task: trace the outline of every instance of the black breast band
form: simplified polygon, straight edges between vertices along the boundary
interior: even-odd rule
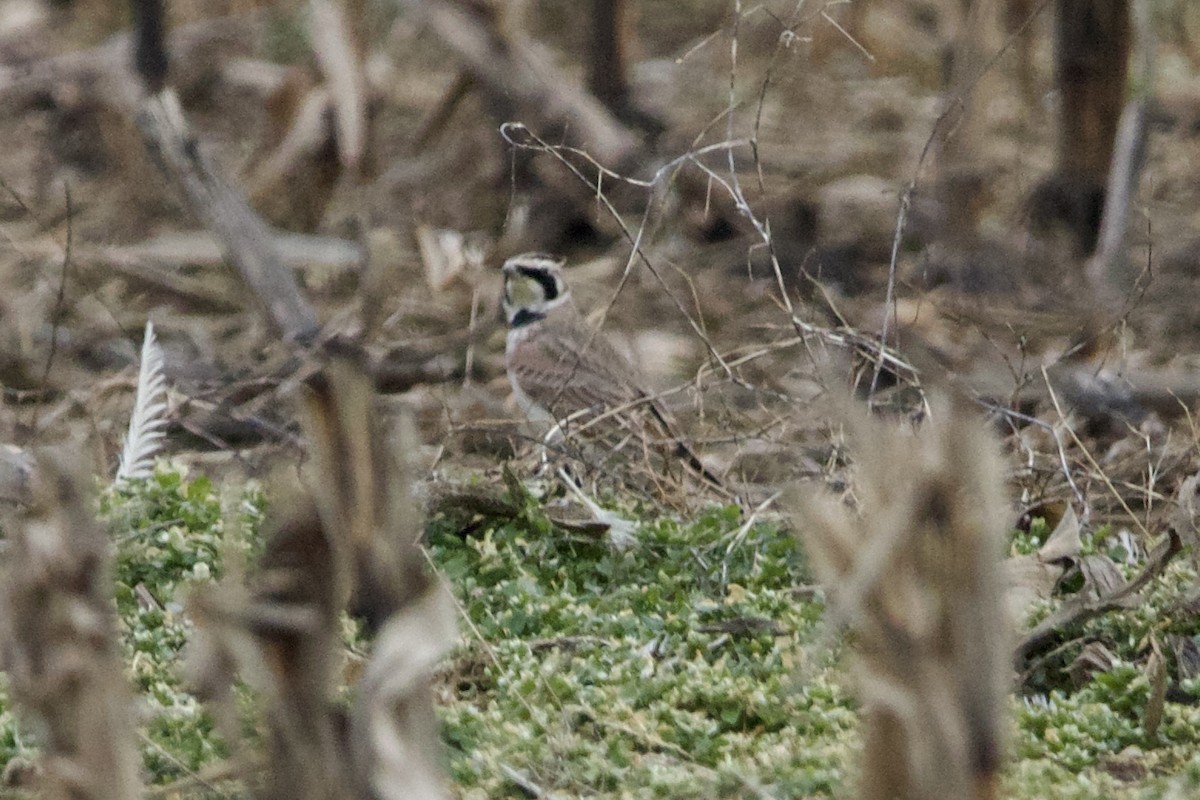
[[[510,323],[510,327],[517,328],[545,319],[546,314],[524,309],[519,309],[513,317]]]

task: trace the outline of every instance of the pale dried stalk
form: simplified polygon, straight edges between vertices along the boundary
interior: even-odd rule
[[[118,645],[108,538],[92,516],[91,505],[82,489],[84,481],[68,474],[50,459],[40,458],[31,504],[11,533],[7,568],[0,595],[0,653],[14,699],[37,723],[43,748],[42,796],[51,800],[125,800],[141,796],[132,699]]]
[[[402,458],[394,460],[375,411],[373,386],[358,348],[330,343],[323,370],[308,382],[306,427],[318,473],[313,484],[318,507],[339,562],[347,565],[353,592],[351,610],[377,635],[374,653],[367,666],[350,721],[350,755],[360,798],[436,800],[448,797],[430,688],[432,671],[455,639],[452,604],[443,585],[428,576],[418,542],[423,530],[412,487],[411,465],[405,460],[420,442],[410,420],[402,418],[392,447]]]
[[[243,195],[225,179],[191,132],[174,88],[166,84],[168,62],[162,0],[135,0],[133,7],[135,25],[133,62],[141,82],[140,90],[128,86],[128,91],[136,97],[137,122],[148,150],[187,201],[193,212],[220,241],[225,254],[264,308],[269,320],[289,343],[306,343],[315,338],[319,327],[315,312],[301,292],[293,275],[283,264],[269,228],[247,203]]]
[[[1004,494],[1004,475],[996,443],[981,420],[969,415],[961,404],[933,397],[931,420],[913,434],[861,417],[850,420],[858,452],[860,515],[831,498],[804,498],[795,503],[797,523],[819,579],[827,587],[832,615],[852,631],[858,647],[859,688],[864,706],[866,748],[861,797],[869,799],[995,798],[1003,750],[1003,698],[1006,690],[1010,652],[1000,573],[1000,547],[1009,510]]]
[[[562,132],[573,142],[584,146],[603,165],[618,169],[636,160],[643,150],[639,138],[617,120],[588,92],[572,85],[555,72],[542,46],[504,25],[493,15],[480,12],[481,5],[459,0],[406,0],[404,6],[416,13],[458,58],[477,86],[499,105],[511,109],[510,116],[527,121],[541,133]]]
[[[195,639],[188,659],[198,696],[211,706],[226,735],[237,736],[235,704],[231,688],[237,673],[264,696],[269,747],[269,768],[259,796],[271,800],[336,800],[353,797],[340,722],[333,701],[340,630],[335,575],[328,541],[311,503],[291,499],[292,516],[272,534],[248,595],[235,586],[201,594],[191,605],[200,635]]]
[[[427,575],[418,541],[423,527],[411,493],[412,476],[399,469],[384,445],[366,353],[358,342],[331,340],[319,347],[320,366],[306,383],[307,427],[315,473],[304,502],[291,502],[291,517],[270,537],[248,597],[235,590],[203,596],[193,604],[193,614],[204,635],[192,658],[201,694],[216,704],[225,730],[233,726],[231,682],[238,671],[265,694],[272,752],[266,797],[293,800],[333,800],[341,797],[439,799],[448,796],[432,709],[430,678],[434,663],[454,640],[445,589]],[[317,336],[316,314],[283,264],[267,227],[208,161],[189,132],[174,93],[158,84],[153,69],[139,70],[148,90],[139,120],[148,146],[215,236],[286,342],[298,351]],[[340,615],[347,604],[379,638],[379,652],[369,665],[347,737],[343,717],[332,698]],[[161,33],[153,23],[161,0],[140,0],[138,64],[165,62]],[[400,453],[416,448],[415,435],[410,431],[399,444]]]
[[[373,653],[360,682],[350,720],[350,748],[357,778],[363,787],[361,795],[376,800],[435,800],[448,797],[438,725],[429,685],[430,677],[456,636],[454,606],[448,592],[438,584],[427,594],[390,617],[375,640]]]
[[[367,83],[363,70],[363,44],[356,35],[361,29],[361,4],[342,3],[338,0],[310,0],[310,30],[315,58],[326,80],[335,114],[339,155],[342,164],[353,171],[359,168],[367,148],[368,104]]]
[[[227,257],[264,307],[268,318],[287,341],[306,342],[316,336],[318,324],[314,310],[301,293],[293,274],[284,265],[276,248],[272,232],[238,192],[223,177],[188,128],[177,97],[170,87],[145,97],[138,120],[148,148],[187,200],[193,211],[221,242]]]
[[[440,800],[448,795],[429,684],[432,671],[454,640],[453,608],[444,587],[428,577],[417,541],[423,527],[410,489],[413,477],[394,463],[373,410],[375,394],[358,348],[333,340],[323,351],[326,363],[307,383],[307,429],[312,449],[311,493],[284,503],[291,516],[271,535],[248,594],[234,589],[200,596],[191,609],[203,636],[191,654],[195,681],[227,731],[237,718],[230,687],[238,673],[265,696],[271,761],[263,797],[279,800],[333,800],[337,798]],[[376,633],[375,653],[366,665],[349,721],[334,702],[341,611],[346,605]],[[405,430],[395,448],[403,453],[415,447],[415,433]]]

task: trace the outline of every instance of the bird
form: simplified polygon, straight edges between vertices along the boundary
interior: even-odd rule
[[[640,442],[646,450],[674,456],[692,473],[715,487],[723,488],[722,482],[702,462],[679,433],[677,424],[655,396],[645,389],[634,365],[598,330],[589,326],[575,304],[563,275],[564,259],[533,251],[511,257],[503,263],[503,308],[508,327],[505,356],[507,373],[516,402],[530,422],[553,437],[574,434],[598,441],[615,430],[622,436],[621,446],[630,439]]]

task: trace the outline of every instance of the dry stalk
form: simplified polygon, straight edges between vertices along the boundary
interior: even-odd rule
[[[966,412],[964,401],[933,395],[931,420],[913,434],[858,415],[849,421],[857,445],[859,514],[832,498],[806,497],[792,503],[818,578],[826,586],[834,618],[849,628],[858,646],[858,675],[863,704],[866,747],[861,798],[995,798],[1003,751],[1003,699],[1008,679],[1009,647],[1000,570],[1000,546],[1009,510],[1004,494],[1004,472],[996,443],[981,421]]]
[[[336,560],[348,566],[353,598],[350,609],[377,635],[374,655],[367,665],[350,720],[350,758],[360,798],[436,798],[446,796],[430,684],[433,668],[454,639],[453,608],[444,586],[428,578],[418,541],[423,531],[406,462],[392,459],[373,407],[375,395],[359,350],[330,343],[323,370],[308,381],[306,426],[318,474],[314,489],[322,521],[340,555]],[[417,438],[407,418],[402,418],[395,444],[402,455],[414,451]]]
[[[262,797],[313,800],[341,798],[438,798],[446,796],[429,685],[433,665],[453,640],[451,607],[443,587],[429,579],[417,541],[423,527],[410,492],[411,476],[397,469],[386,448],[374,407],[374,384],[363,348],[356,342],[333,340],[320,344],[319,362],[306,382],[306,426],[314,468],[309,499],[289,503],[290,515],[271,537],[248,594],[234,586],[196,599],[192,612],[203,633],[191,659],[200,695],[213,704],[227,736],[237,737],[230,686],[239,672],[266,697],[271,764]],[[166,84],[160,1],[138,0],[137,65],[147,93],[140,120],[148,146],[223,248],[272,324],[298,355],[318,336],[318,322],[314,310],[283,263],[270,230],[206,158],[188,130],[176,97]],[[377,637],[378,652],[368,665],[349,724],[333,701],[341,612],[347,605]],[[402,452],[416,447],[410,434],[400,443]]]
[[[275,247],[273,233],[248,205],[243,196],[221,177],[215,165],[204,153],[188,127],[174,91],[168,88],[146,97],[138,120],[149,149],[186,198],[194,212],[221,241],[228,259],[236,266],[244,281],[254,289],[255,296],[265,305],[268,317],[287,340],[305,341],[314,336],[317,328],[315,313],[301,294],[293,275],[284,265]]]
[[[202,595],[193,604],[192,613],[203,634],[194,646],[190,661],[199,696],[213,707],[228,737],[233,717],[231,685],[236,671],[265,697],[269,764],[260,796],[277,800],[327,800],[355,796],[349,792],[341,731],[332,698],[340,629],[334,564],[329,541],[311,504],[293,502],[294,514],[272,534],[248,595],[232,588]]]
[[[353,171],[359,169],[367,153],[369,136],[367,80],[364,73],[363,10],[361,2],[339,2],[335,0],[312,0],[310,4],[310,29],[315,57],[328,85],[337,128],[336,138],[341,164]]]
[[[144,86],[137,120],[148,149],[187,201],[193,212],[220,241],[226,255],[265,309],[267,316],[287,342],[308,342],[317,334],[316,314],[302,294],[292,273],[285,267],[276,248],[272,232],[205,153],[187,125],[177,94],[166,82],[167,59],[161,0],[138,0],[134,3],[136,40],[135,65]]]
[[[411,476],[394,465],[373,409],[375,394],[359,348],[337,341],[325,345],[325,366],[307,381],[305,426],[314,460],[310,495],[284,504],[292,513],[271,537],[248,595],[234,588],[198,598],[193,611],[204,637],[193,654],[194,671],[204,699],[216,705],[217,720],[230,720],[230,685],[238,672],[266,697],[270,766],[263,797],[327,800],[334,798],[442,798],[446,792],[428,678],[454,637],[453,610],[443,586],[429,579],[417,541],[423,528],[410,491]],[[375,635],[375,652],[365,668],[348,721],[332,700],[338,671],[341,611],[348,605]],[[402,431],[398,449],[404,453],[413,447],[413,434]]]
[[[630,165],[640,157],[643,149],[639,138],[617,120],[590,93],[572,86],[556,75],[542,46],[504,25],[497,15],[483,10],[482,5],[458,0],[406,0],[404,6],[411,9],[455,54],[477,87],[498,107],[509,111],[508,118],[528,118],[539,130],[565,133],[575,142],[585,143],[600,163],[617,168]]]
[[[450,594],[437,584],[432,590],[390,617],[376,639],[374,653],[363,674],[350,720],[350,749],[361,796],[379,800],[403,800],[448,797],[442,755],[429,679],[455,637],[455,610]]]
[[[42,797],[58,800],[122,800],[141,796],[131,692],[124,679],[125,671],[118,648],[108,537],[95,520],[80,480],[51,458],[38,459],[36,480],[28,507],[12,534],[0,602],[0,663],[7,674],[14,699],[37,723],[44,749],[42,764]]]
[[[315,494],[324,527],[337,533],[354,592],[353,611],[377,632],[391,613],[415,601],[431,590],[431,581],[425,572],[418,544],[422,529],[410,488],[411,476],[399,474],[387,447],[397,443],[386,441],[373,409],[375,394],[360,351],[351,343],[335,340],[326,344],[324,368],[307,381],[305,429],[311,446],[315,469]],[[414,446],[413,434],[402,430],[400,453]]]

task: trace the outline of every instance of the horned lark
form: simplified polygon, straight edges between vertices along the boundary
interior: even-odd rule
[[[654,450],[671,452],[691,471],[716,487],[722,484],[703,465],[679,435],[669,414],[642,386],[634,366],[598,331],[591,328],[576,308],[562,274],[563,260],[541,253],[527,253],[509,258],[503,266],[504,280],[503,308],[509,325],[506,347],[506,366],[515,399],[530,421],[546,430],[561,431],[573,430],[593,439],[600,431],[618,429],[624,432],[624,440],[636,440]]]

